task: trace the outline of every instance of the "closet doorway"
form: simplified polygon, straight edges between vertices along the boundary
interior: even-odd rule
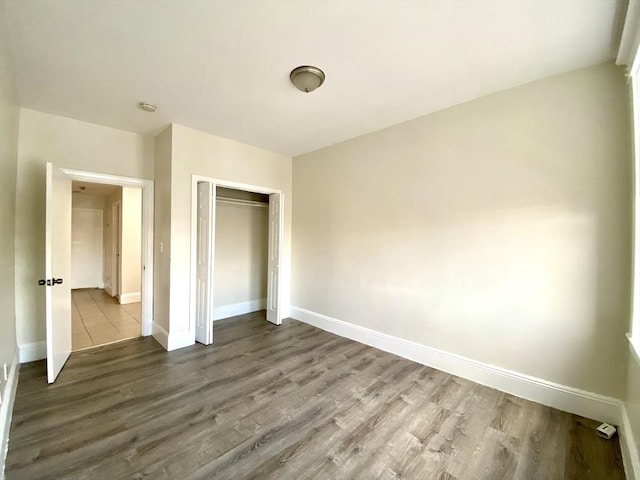
[[[282,206],[283,200],[281,191],[194,176],[192,194],[192,296],[191,321],[194,328],[196,341],[205,345],[213,342],[213,323],[218,320],[265,309],[265,319],[277,325],[281,324],[279,273],[283,224]]]

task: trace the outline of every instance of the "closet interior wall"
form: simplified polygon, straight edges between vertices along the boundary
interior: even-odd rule
[[[268,195],[217,187],[216,192],[214,285],[214,320],[260,310],[266,308],[267,286],[268,238]]]

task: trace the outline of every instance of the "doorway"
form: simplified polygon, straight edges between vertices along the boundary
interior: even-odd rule
[[[72,241],[72,181],[131,187],[139,189],[142,199],[142,216],[140,265],[142,269],[140,293],[141,307],[141,334],[150,336],[152,328],[153,276],[153,181],[98,173],[59,168],[48,162],[46,166],[45,245],[45,277],[37,282],[45,288],[45,314],[48,382],[53,383],[64,366],[72,349],[71,247]]]
[[[137,337],[142,334],[141,284],[142,278],[141,252],[142,248],[142,190],[138,187],[132,187],[76,181],[72,181],[71,265],[72,337],[72,352]]]
[[[279,266],[282,248],[282,237],[284,217],[282,213],[283,197],[281,192],[277,190],[193,175],[192,180],[192,266],[191,321],[197,342],[207,345],[213,342],[213,321],[265,309],[265,319],[276,325],[281,325]],[[228,280],[231,275],[236,275],[236,281]]]

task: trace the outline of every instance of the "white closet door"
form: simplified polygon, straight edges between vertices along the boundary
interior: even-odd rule
[[[215,220],[215,192],[213,184],[208,182],[202,182],[197,185],[198,190],[197,195],[197,269],[196,276],[197,280],[196,301],[196,341],[209,346],[213,341],[213,263],[212,255],[214,247],[213,229]]]
[[[266,315],[269,322],[279,325],[282,323],[281,312],[279,298],[279,292],[281,249],[282,233],[280,229],[282,210],[282,195],[278,193],[269,195],[269,234],[268,257],[268,275],[267,310]]]

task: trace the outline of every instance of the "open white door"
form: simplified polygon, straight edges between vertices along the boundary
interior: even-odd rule
[[[199,182],[197,186],[197,227],[196,306],[196,341],[209,346],[213,341],[213,266],[212,255],[214,246],[213,229],[215,218],[215,192],[213,184],[208,182]]]
[[[268,276],[267,309],[266,316],[268,321],[277,325],[282,323],[280,306],[279,301],[279,274],[281,255],[281,247],[282,233],[280,229],[281,224],[282,206],[282,194],[278,193],[269,194],[269,223],[268,268]]]
[[[45,244],[45,279],[39,282],[45,287],[46,317],[47,366],[48,383],[53,383],[63,367],[70,354],[72,345],[70,276],[71,268],[71,244],[72,192],[71,179],[50,163],[46,164],[46,221]]]

